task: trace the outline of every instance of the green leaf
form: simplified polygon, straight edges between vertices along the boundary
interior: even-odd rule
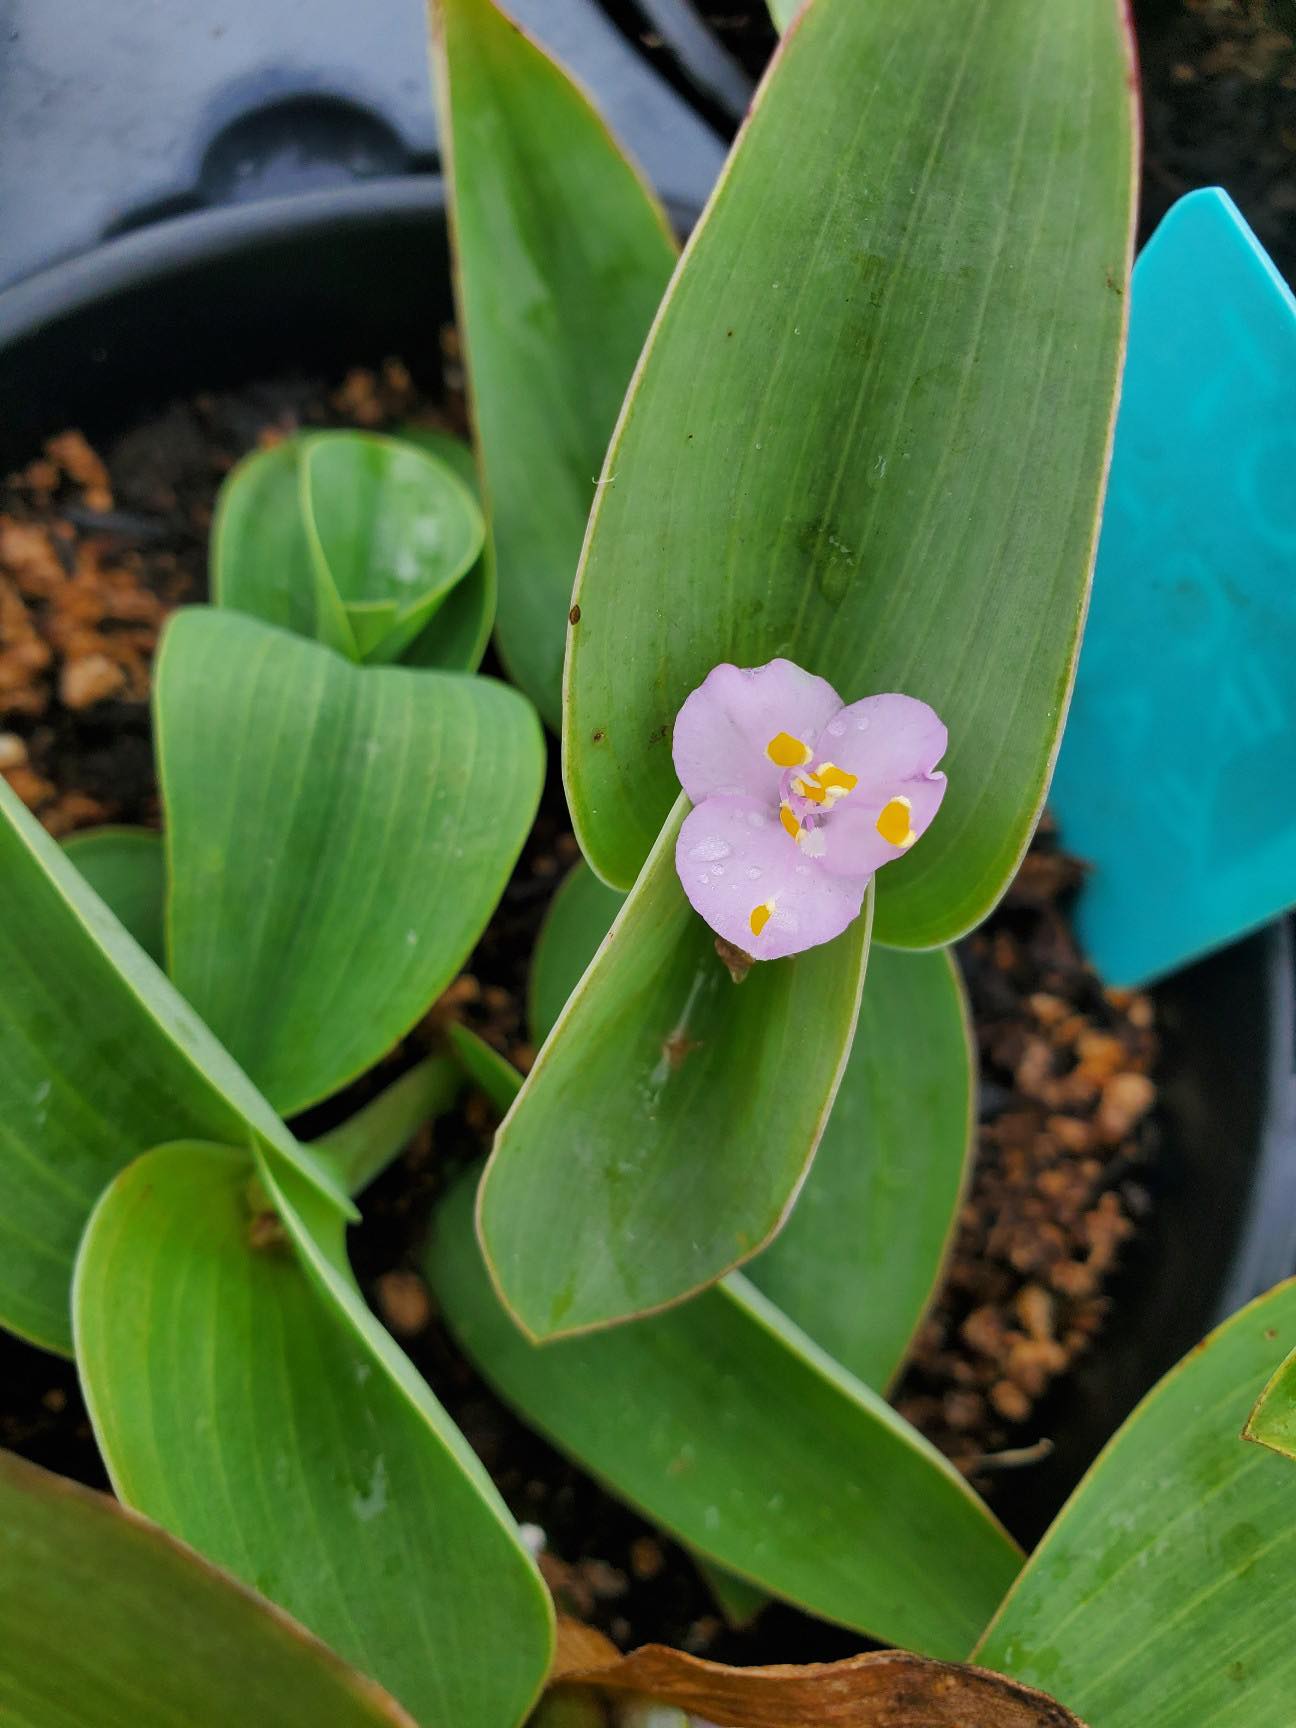
[[[416,1728],[401,1707],[289,1619],[163,1532],[115,1502],[4,1452],[0,1454],[0,1622],[0,1713],[8,1728],[226,1728],[235,1721],[279,1728]]]
[[[608,1333],[534,1347],[518,1331],[491,1288],[472,1229],[472,1176],[456,1187],[438,1215],[427,1269],[435,1294],[460,1344],[490,1382],[529,1422],[631,1504],[705,1556],[748,1580],[834,1621],[935,1655],[960,1656],[993,1611],[1020,1564],[1013,1545],[953,1468],[874,1394],[839,1368],[738,1275],[681,1307]],[[590,1238],[576,1225],[548,1242],[556,1259],[585,1251]]]
[[[601,877],[620,887],[632,880],[677,792],[666,736],[685,697],[719,661],[754,666],[782,654],[830,680],[846,700],[897,689],[929,701],[950,726],[949,793],[930,835],[879,877],[878,940],[905,947],[942,945],[983,918],[1012,876],[1040,810],[1065,711],[1086,598],[1119,372],[1131,236],[1133,74],[1121,0],[970,0],[952,29],[948,0],[814,0],[784,40],[662,310],[609,452],[578,579],[566,685],[564,772],[581,848]]]
[[[542,734],[529,703],[505,686],[482,678],[353,665],[331,651],[234,613],[195,608],[172,616],[154,675],[157,747],[166,804],[170,886],[169,944],[173,980],[285,1114],[302,1109],[360,1074],[410,1028],[452,978],[484,929],[524,841],[538,801],[545,766]]]
[[[1266,1386],[1249,1416],[1245,1429],[1245,1437],[1290,1459],[1296,1459],[1296,1350],[1280,1366]]]
[[[451,591],[475,565],[484,545],[485,528],[474,495],[450,467],[408,441],[357,432],[333,432],[305,438],[299,453],[302,509],[318,581],[326,582],[341,603],[362,660],[394,661],[411,645]]]
[[[248,1153],[191,1143],[158,1148],[120,1175],[93,1214],[79,1259],[74,1297],[78,1360],[97,1437],[119,1495],[282,1606],[392,1692],[422,1723],[503,1728],[522,1719],[547,1671],[553,1620],[546,1593],[484,1471],[403,1355],[365,1308],[346,1268],[340,1222],[320,1216],[309,1191],[280,1159],[259,1164],[265,1192],[255,1212]]]
[[[501,1114],[507,1112],[519,1092],[523,1079],[519,1071],[500,1053],[469,1027],[460,1023],[451,1023],[447,1030],[448,1041],[458,1064],[471,1083],[478,1088]]]
[[[475,671],[484,657],[496,616],[496,585],[493,559],[487,546],[472,572],[450,593],[430,623],[402,657],[403,663],[435,669]],[[396,435],[435,456],[458,475],[482,507],[480,478],[474,453],[458,439],[435,428],[409,424],[398,428]]]
[[[595,962],[570,1000],[498,1134],[482,1185],[479,1213],[482,1241],[499,1291],[524,1331],[538,1340],[605,1325],[682,1300],[758,1253],[779,1227],[810,1164],[849,1051],[863,983],[871,908],[836,941],[785,960],[757,964],[736,984],[716,952],[713,935],[688,905],[676,873],[673,847],[688,803],[681,798]],[[580,1241],[574,1261],[554,1254],[554,1243]]]
[[[976,1662],[1042,1687],[1098,1728],[1289,1728],[1296,1682],[1296,1648],[1287,1611],[1296,1564],[1295,1482],[1288,1462],[1242,1440],[1241,1429],[1279,1351],[1296,1337],[1296,1282],[1288,1282],[1241,1311],[1194,1350],[1148,1395],[1110,1442],[1041,1543],[975,1654]]]
[[[801,4],[801,0],[767,0],[770,17],[776,28],[781,32],[790,26]]]
[[[884,1389],[896,1373],[931,1298],[949,1243],[969,1170],[975,1076],[966,1006],[956,966],[947,951],[915,954],[873,950],[851,1053],[813,1165],[787,1223],[769,1247],[748,1266],[751,1280],[840,1363],[868,1385]],[[536,944],[529,984],[532,1037],[545,1039],[602,941],[625,897],[603,885],[583,861],[574,866],[555,897]]]
[[[769,1602],[767,1593],[744,1579],[714,1564],[701,1555],[693,1555],[694,1562],[728,1625],[740,1630],[752,1625]]]
[[[220,486],[214,510],[209,551],[209,581],[213,604],[255,617],[313,639],[316,625],[315,569],[302,511],[298,466],[301,438],[288,438],[268,448],[252,452],[237,463]]]
[[[559,888],[544,919],[532,957],[528,983],[528,1020],[532,1038],[538,1043],[545,1041],[624,903],[625,895],[604,885],[583,861],[579,861],[569,872]]]
[[[165,853],[161,833],[140,827],[106,826],[77,833],[63,842],[64,851],[88,883],[157,966],[164,966]]]
[[[0,880],[4,885],[4,914],[0,922],[0,1190],[0,1323],[48,1349],[71,1353],[68,1287],[76,1246],[94,1203],[115,1173],[149,1145],[178,1134],[243,1141],[251,1124],[328,1184],[203,1023],[87,884],[61,847],[47,835],[8,786],[0,782]]]
[[[884,1390],[896,1375],[939,1279],[968,1177],[973,1131],[974,1064],[965,1002],[954,962],[947,952],[913,953],[874,949],[853,1047],[813,1168],[785,1228],[748,1271],[753,1282],[837,1361],[870,1386]]]
[[[241,459],[220,488],[212,529],[210,572],[213,601],[222,607],[251,615],[313,640],[318,638],[317,602],[322,598],[331,627],[327,637],[350,654],[356,651],[354,632],[325,567],[322,596],[316,544],[308,530],[303,497],[302,456],[308,447],[341,441],[348,452],[355,438],[363,448],[361,466],[372,447],[404,454],[406,445],[415,445],[430,462],[417,470],[429,509],[446,503],[450,522],[475,531],[479,546],[484,530],[472,486],[467,511],[464,504],[463,446],[443,434],[412,428],[398,440],[341,432],[290,438]],[[415,620],[414,637],[403,646],[400,657],[410,664],[450,670],[474,670],[482,659],[494,615],[494,581],[481,556],[470,573],[439,589],[430,616]],[[417,496],[408,496],[399,524],[393,517],[375,525],[368,544],[349,547],[347,566],[356,576],[365,557],[377,557],[379,545],[390,555],[390,565],[377,568],[378,591],[367,598],[378,601],[395,585],[388,578],[401,560],[413,557],[419,521]],[[346,494],[355,504],[355,485]],[[380,476],[371,473],[375,493]]]
[[[423,1124],[451,1108],[462,1085],[458,1068],[447,1056],[433,1055],[416,1064],[343,1123],[311,1143],[310,1149],[322,1167],[332,1172],[339,1188],[350,1194],[358,1194],[398,1156]]]
[[[439,115],[451,192],[458,309],[499,583],[498,644],[505,665],[551,726],[558,727],[565,632],[572,586],[595,483],[627,384],[674,262],[674,246],[663,213],[580,89],[489,0],[439,0],[433,8]]]
[[[608,1728],[608,1714],[601,1699],[589,1692],[559,1689],[546,1693],[528,1723],[528,1728]],[[656,1728],[653,1724],[639,1722],[633,1728]]]
[[[545,925],[532,967],[532,1023],[535,1027],[534,987],[545,973],[544,989],[558,988],[558,969],[580,974],[607,930],[596,930],[597,918],[575,921],[574,905],[583,902],[590,912],[602,895],[620,903],[625,897],[605,888],[585,865],[578,863],[565,880]],[[460,1023],[448,1028],[449,1041],[470,1080],[484,1092],[498,1111],[506,1114],[523,1085],[523,1075],[473,1031]],[[769,1600],[763,1591],[697,1554],[692,1557],[728,1624],[740,1628],[751,1624]],[[564,947],[559,937],[568,928],[576,939],[575,954]],[[545,964],[540,966],[540,946],[545,949]],[[557,914],[558,901],[565,901],[565,910]],[[533,1031],[533,1037],[542,1038],[546,1033]]]
[[[470,491],[480,507],[481,499],[480,477],[475,456],[471,448],[457,437],[436,427],[407,422],[395,430],[394,436],[421,449],[451,469]]]
[[[107,1498],[0,1452],[0,1624],[0,1713],[9,1728],[225,1728],[234,1721],[272,1728],[414,1728],[413,1720],[391,1699],[290,1620],[159,1530]]]

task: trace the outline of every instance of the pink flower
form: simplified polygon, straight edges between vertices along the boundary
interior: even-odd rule
[[[760,960],[777,959],[832,940],[859,915],[868,883],[877,868],[905,854],[929,827],[943,799],[947,778],[934,769],[947,747],[947,730],[930,706],[905,694],[878,694],[846,706],[828,683],[783,658],[749,670],[721,663],[685,701],[677,717],[673,741],[674,763],[684,790],[694,804],[677,841],[676,866],[691,905],[721,937]]]

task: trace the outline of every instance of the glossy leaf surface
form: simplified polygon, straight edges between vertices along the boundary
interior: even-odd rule
[[[677,790],[666,740],[683,699],[722,660],[753,667],[781,654],[831,681],[846,701],[899,690],[928,701],[949,726],[948,795],[930,835],[879,877],[878,940],[918,948],[947,942],[982,918],[1010,880],[1040,809],[1068,697],[1092,561],[1123,342],[1133,190],[1132,69],[1121,0],[974,0],[951,29],[947,0],[813,0],[786,36],[664,304],[611,447],[584,551],[568,657],[563,749],[569,800],[584,854],[609,883],[631,882]]]
[[[532,957],[528,983],[528,1020],[532,1038],[540,1044],[546,1039],[625,901],[625,895],[608,887],[580,860],[569,872],[556,893],[542,925]]]
[[[433,1289],[457,1339],[486,1377],[520,1414],[620,1495],[697,1551],[760,1586],[843,1624],[941,1656],[964,1651],[1016,1573],[1020,1560],[1011,1542],[950,1466],[873,1393],[837,1367],[740,1276],[666,1313],[606,1333],[533,1347],[516,1329],[492,1289],[471,1229],[471,1179],[458,1186],[439,1214],[427,1268]]]
[[[813,1167],[784,1230],[748,1270],[753,1282],[837,1361],[871,1387],[884,1390],[895,1376],[933,1294],[952,1235],[970,1164],[974,1075],[966,1008],[954,963],[948,952],[911,953],[874,948],[853,1046]]]
[[[477,560],[484,543],[485,528],[475,498],[453,470],[426,451],[404,440],[348,431],[305,438],[300,453],[301,506],[318,582],[327,582],[341,604],[358,659],[387,663],[400,657]],[[330,644],[343,651],[347,644],[340,639]]]
[[[315,568],[302,510],[299,474],[300,438],[292,437],[241,458],[219,488],[213,519],[209,555],[209,579],[213,604],[258,618],[314,640],[316,633]]]
[[[870,907],[838,940],[786,960],[754,965],[742,983],[734,983],[709,930],[690,909],[675,871],[674,844],[687,805],[681,800],[599,954],[554,1029],[498,1135],[480,1192],[479,1229],[497,1287],[524,1330],[541,1339],[604,1325],[681,1300],[756,1254],[780,1225],[812,1159],[850,1047],[867,957]],[[579,1255],[555,1255],[557,1241],[580,1243]]]
[[[93,1205],[116,1172],[153,1143],[183,1133],[243,1141],[251,1124],[308,1164],[310,1155],[296,1148],[272,1110],[195,1014],[6,784],[0,784],[0,881],[4,882],[5,909],[0,921],[0,1265],[0,1322],[49,1349],[71,1352],[68,1292],[75,1248]]]
[[[454,525],[480,547],[484,531],[472,486],[466,481],[463,445],[434,429],[412,429],[398,439],[346,432],[292,437],[242,458],[221,486],[213,523],[210,564],[213,601],[220,606],[255,616],[312,640],[324,639],[354,657],[361,652],[329,565],[330,553],[354,589],[353,602],[379,609],[393,626],[404,602],[409,627],[385,645],[377,611],[356,623],[367,629],[376,657],[447,670],[474,670],[482,658],[494,614],[494,587],[483,557],[477,556],[470,571],[451,576],[452,563],[433,557],[429,537],[446,545]],[[313,449],[315,478],[325,469],[359,463],[370,469],[366,520],[358,482],[342,489],[335,503],[313,484],[309,494],[323,505],[321,524],[310,523],[303,456]],[[375,512],[386,493],[374,468],[375,452],[387,471],[404,472],[414,464],[414,481],[396,512]],[[428,578],[420,596],[397,578],[400,570]],[[428,461],[407,455],[412,444]]]
[[[401,657],[404,664],[436,669],[474,671],[481,665],[495,621],[497,598],[493,556],[487,544],[472,571],[449,594],[423,632]],[[428,452],[451,469],[468,486],[480,507],[481,501],[480,477],[473,451],[455,437],[436,428],[409,424],[398,427],[396,435]]]
[[[226,1728],[235,1721],[277,1728],[412,1728],[413,1720],[372,1682],[356,1673],[292,1621],[161,1531],[111,1500],[4,1453],[0,1457],[0,1713],[8,1728]]]
[[[80,1256],[75,1290],[77,1353],[96,1434],[120,1496],[285,1608],[345,1657],[385,1685],[422,1722],[492,1728],[521,1719],[547,1667],[551,1634],[548,1598],[485,1474],[407,1361],[365,1309],[346,1271],[340,1228],[320,1218],[285,1166],[261,1167],[267,1193],[256,1196],[248,1153],[191,1143],[157,1148],[120,1175],[95,1212]]]
[[[976,1661],[1047,1689],[1096,1728],[1289,1728],[1296,1685],[1296,1648],[1287,1611],[1296,1564],[1296,1481],[1289,1461],[1244,1441],[1241,1431],[1277,1353],[1296,1340],[1296,1283],[1287,1283],[1248,1306],[1195,1349],[1148,1395],[1111,1441],[1046,1535],[977,1651]]]
[[[64,850],[91,887],[155,964],[164,967],[165,852],[161,833],[140,827],[107,826],[76,833],[63,842]]]
[[[499,584],[498,643],[507,668],[555,730],[558,724],[566,622],[581,543],[603,457],[628,381],[676,256],[664,215],[579,88],[489,0],[436,0],[433,16],[443,152],[450,177],[457,302]]]
[[[543,772],[543,740],[533,710],[515,691],[487,679],[396,668],[358,668],[329,650],[235,613],[206,609],[175,614],[165,634],[155,680],[158,752],[168,818],[170,961],[174,981],[285,1113],[302,1109],[363,1071],[405,1033],[453,977],[493,912],[535,813]]]

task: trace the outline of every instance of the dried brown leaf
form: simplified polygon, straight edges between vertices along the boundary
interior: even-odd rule
[[[1046,1695],[994,1673],[967,1665],[938,1661],[900,1651],[882,1651],[832,1663],[735,1669],[661,1646],[647,1645],[623,1657],[599,1632],[569,1620],[560,1621],[556,1660],[550,1684],[649,1698],[703,1718],[721,1728],[1085,1728],[1078,1718]]]

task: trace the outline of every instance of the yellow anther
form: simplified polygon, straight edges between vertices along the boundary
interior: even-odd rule
[[[788,805],[785,803],[780,805],[780,820],[785,830],[794,841],[799,838],[801,831],[801,825],[797,818]]]
[[[844,795],[854,789],[858,782],[858,777],[828,761],[824,761],[814,771],[814,777],[831,797]]]
[[[750,915],[750,926],[753,936],[759,937],[775,910],[775,901],[771,899],[754,908]]]
[[[793,768],[808,763],[813,753],[811,748],[783,730],[775,735],[766,745],[766,754],[773,763],[782,768]]]
[[[793,792],[816,805],[820,805],[827,801],[828,796],[825,790],[813,776],[798,776],[791,782]]]
[[[876,821],[877,831],[888,844],[902,848],[909,848],[918,838],[911,825],[912,802],[906,797],[899,796],[892,799],[883,807]]]

